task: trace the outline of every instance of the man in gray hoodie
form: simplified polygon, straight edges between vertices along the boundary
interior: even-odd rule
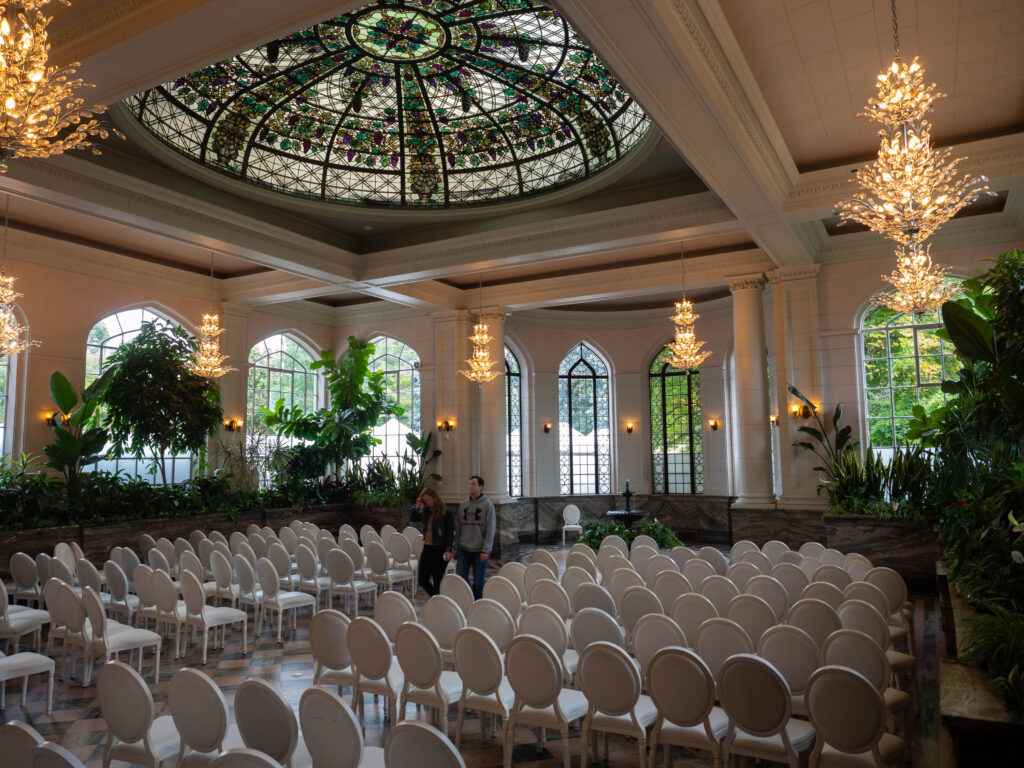
[[[454,540],[456,549],[450,555],[457,558],[457,573],[469,583],[469,573],[471,568],[473,573],[472,588],[476,599],[481,599],[487,564],[494,540],[496,525],[496,513],[493,504],[483,491],[484,481],[481,477],[475,475],[469,478],[469,498],[461,503],[455,518]]]

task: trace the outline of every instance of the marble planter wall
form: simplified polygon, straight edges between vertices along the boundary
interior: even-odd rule
[[[731,513],[731,522],[732,542],[746,539],[752,541],[760,546],[770,540],[781,540],[794,549],[808,541],[826,542],[825,524],[820,510],[786,509],[775,508],[757,509],[744,508],[740,509],[732,508]]]
[[[869,558],[874,565],[890,567],[897,571],[908,581],[926,581],[934,585],[936,561],[940,559],[940,550],[937,531],[932,523],[919,523],[907,521],[888,521],[869,516],[850,515],[846,516],[824,515],[828,546],[843,552],[858,552]]]

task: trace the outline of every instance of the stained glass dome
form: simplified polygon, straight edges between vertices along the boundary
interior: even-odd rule
[[[645,135],[650,123],[642,110],[556,10],[527,0],[452,2],[441,0],[387,0],[347,13],[134,96],[125,103],[137,119],[160,140],[191,159],[227,175],[288,194],[327,201],[417,208],[442,207],[520,198],[587,178],[625,156]]]

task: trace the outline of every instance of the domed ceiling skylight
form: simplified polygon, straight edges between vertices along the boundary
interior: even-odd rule
[[[555,9],[524,0],[484,0],[480,2],[448,2],[441,0],[387,0],[369,5],[132,97],[126,105],[150,132],[181,153],[217,171],[292,195],[330,201],[416,208],[449,206],[519,198],[586,178],[618,160],[639,142],[650,124],[645,114]]]

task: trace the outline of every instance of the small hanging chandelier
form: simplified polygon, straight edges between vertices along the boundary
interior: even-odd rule
[[[479,383],[489,382],[501,375],[504,371],[492,370],[497,361],[491,360],[488,346],[492,339],[488,332],[488,326],[480,321],[473,325],[473,334],[468,337],[473,346],[473,352],[470,358],[466,360],[469,370],[460,369],[460,373],[472,382]],[[479,299],[478,322],[482,315],[482,277],[479,289]]]
[[[16,278],[6,273],[7,238],[9,226],[9,209],[10,195],[6,196],[4,223],[3,250],[0,259],[0,356],[13,356],[32,346],[38,346],[40,342],[27,340],[28,327],[19,325],[13,308],[15,300],[23,296],[12,287]]]
[[[675,302],[676,313],[670,318],[675,326],[675,338],[667,347],[671,351],[671,356],[667,358],[667,362],[674,367],[688,372],[699,368],[706,358],[711,354],[711,350],[703,350],[704,342],[697,340],[694,329],[694,323],[699,317],[693,310],[693,304],[685,298],[685,255],[681,253],[683,292],[682,300]]]
[[[219,326],[219,316],[211,313],[203,313],[201,324],[198,329],[200,336],[198,347],[193,360],[189,368],[193,374],[207,378],[217,378],[237,369],[222,364],[230,357],[221,354],[219,337],[225,330]],[[211,250],[210,295],[210,304],[213,305],[214,265],[214,255]]]
[[[22,0],[0,4],[0,106],[3,110],[0,122],[0,174],[7,171],[7,161],[16,157],[43,158],[73,149],[90,148],[96,154],[100,154],[92,139],[122,134],[103,125],[95,117],[105,111],[105,106],[84,106],[84,100],[73,92],[85,85],[83,79],[72,79],[79,62],[63,67],[47,67],[50,44],[46,30],[52,19],[44,15],[41,9],[51,0]]]
[[[921,66],[916,58],[909,66],[900,58],[898,25],[895,2],[891,0],[895,59],[888,69],[878,76],[878,97],[869,99],[865,116],[881,124],[881,141],[877,159],[856,175],[862,191],[836,204],[836,212],[845,221],[855,221],[898,243],[896,270],[884,279],[896,288],[897,294],[885,290],[872,297],[872,304],[888,306],[895,311],[921,313],[937,307],[957,293],[959,287],[946,281],[950,269],[932,264],[925,241],[965,206],[977,200],[981,193],[989,193],[985,176],[957,175],[957,166],[966,158],[951,158],[949,149],[935,150],[930,135],[931,124],[923,118],[936,99],[945,95],[935,92],[936,84],[925,85]]]

